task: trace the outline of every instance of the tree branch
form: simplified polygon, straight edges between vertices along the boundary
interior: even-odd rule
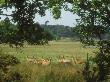
[[[0,15],[7,16],[12,16],[13,14],[10,15],[6,14],[0,14]]]

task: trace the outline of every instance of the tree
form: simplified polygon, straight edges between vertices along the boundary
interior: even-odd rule
[[[22,37],[30,42],[31,42],[29,36],[30,35],[34,36],[33,35],[34,32],[35,34],[35,25],[33,20],[35,16],[35,13],[37,13],[41,15],[41,16],[45,15],[45,10],[49,8],[52,10],[53,16],[53,17],[57,19],[60,18],[61,13],[61,9],[64,8],[64,9],[73,13],[75,13],[81,18],[76,21],[78,22],[77,27],[78,27],[77,31],[80,35],[80,38],[83,43],[91,45],[96,45],[99,47],[99,51],[96,56],[95,62],[96,62],[99,69],[98,76],[96,80],[94,81],[99,82],[101,82],[107,79],[110,74],[109,70],[110,68],[110,47],[110,41],[108,40],[106,40],[102,37],[105,36],[108,32],[109,34],[110,24],[110,1],[108,0],[31,0],[33,1],[27,0],[5,0],[5,2],[6,4],[1,3],[2,7],[1,5],[2,8],[9,7],[15,7],[15,10],[11,16],[13,17],[13,21],[16,22],[17,22],[19,31],[18,30],[18,35],[22,36]],[[72,6],[72,8],[69,7],[68,4],[71,4]],[[98,40],[96,41],[94,37],[97,37]],[[40,31],[38,31],[38,33],[43,33]],[[39,37],[35,40],[39,40],[37,39],[42,37]],[[25,37],[27,38],[24,38]]]
[[[110,50],[109,52],[110,46],[110,41],[102,37],[105,36],[108,32],[109,34],[110,24],[110,1],[108,0],[81,0],[79,1],[75,1],[73,4],[73,8],[71,9],[75,12],[73,13],[77,13],[77,14],[80,18],[81,19],[77,20],[78,24],[77,24],[79,35],[80,33],[81,40],[83,43],[91,45],[97,45],[99,47],[99,51],[96,56],[95,61],[96,62],[99,69],[98,76],[97,74],[97,79],[93,82],[101,82],[105,80],[107,80],[107,79],[110,74],[109,69],[110,71]],[[98,41],[96,41],[94,37],[97,37]]]
[[[49,20],[45,21],[45,25],[46,25],[50,22],[48,21]]]
[[[29,0],[0,0],[1,1],[0,4],[1,10],[0,15],[7,16],[7,18],[11,16],[12,17],[12,21],[15,23],[17,23],[17,27],[18,31],[15,33],[16,39],[18,35],[19,37],[19,41],[16,40],[17,45],[19,45],[19,43],[24,43],[22,42],[26,41],[32,44],[38,44],[43,43],[39,41],[41,41],[46,42],[42,40],[46,40],[42,38],[45,36],[42,34],[44,31],[39,24],[36,24],[33,19],[35,18],[35,14],[40,14],[38,15],[44,16],[45,14],[45,12],[47,8],[47,0],[31,0],[33,1]],[[16,9],[14,10],[13,11],[11,15],[7,14],[3,14],[2,10],[4,9],[11,8],[12,8],[12,7]]]
[[[87,44],[94,45],[98,45],[99,49],[99,51],[96,56],[96,60],[95,62],[97,63],[99,70],[98,75],[96,81],[97,82],[101,82],[107,79],[110,73],[109,71],[110,67],[110,51],[109,53],[110,46],[109,48],[110,44],[109,45],[110,41],[108,40],[106,40],[102,37],[105,36],[108,32],[109,34],[110,24],[110,11],[109,7],[110,9],[109,3],[110,5],[110,1],[104,0],[106,1],[102,0],[83,0],[81,1],[76,1],[76,3],[74,5],[73,11],[78,14],[79,17],[80,15],[80,19],[78,21],[78,26],[77,24],[78,30],[79,34],[80,32],[81,37],[81,41]],[[97,37],[98,41],[96,43],[96,41],[94,37]],[[75,6],[77,9],[77,11],[75,11]]]
[[[10,17],[12,17],[12,21],[15,23],[17,23],[17,26],[18,30],[15,34],[15,36],[19,36],[19,41],[16,41],[16,45],[19,45],[20,42],[20,44],[23,43],[25,41],[30,42],[28,43],[35,44],[33,43],[38,44],[43,42],[39,42],[41,41],[45,42],[43,38],[42,33],[44,31],[43,29],[42,32],[41,31],[39,27],[38,26],[39,26],[41,25],[37,25],[37,31],[36,28],[36,26],[34,21],[32,20],[35,18],[35,14],[39,14],[39,15],[43,16],[45,15],[45,11],[48,9],[52,10],[52,13],[56,13],[57,14],[53,14],[53,17],[57,19],[58,18],[60,17],[61,11],[60,11],[63,5],[64,0],[0,0],[0,15],[4,15],[8,17],[12,16]],[[4,9],[8,9],[9,8],[15,8],[15,11],[14,9],[11,15],[7,14],[3,14],[2,10]],[[35,34],[36,36],[35,32],[37,32],[38,36],[37,34],[36,39],[35,38]],[[34,39],[32,39],[32,38],[34,34]],[[59,3],[59,5],[56,4]],[[38,32],[39,30],[40,32]],[[70,0],[69,1],[70,3]]]
[[[109,40],[104,38],[106,35],[107,34],[109,34],[110,30],[110,0],[61,0],[59,1],[61,2],[56,2],[60,0],[58,0],[53,0],[56,1],[54,5],[55,6],[51,5],[51,8],[56,8],[53,14],[56,16],[60,17],[60,15],[58,15],[62,13],[55,13],[58,11],[59,12],[61,8],[65,8],[64,9],[69,11],[73,13],[73,14],[77,14],[80,18],[81,19],[77,19],[77,26],[76,24],[77,32],[79,33],[81,41],[82,42],[85,44],[90,45],[96,45],[98,47],[99,51],[99,52],[96,53],[95,63],[96,63],[98,68],[98,72],[97,77],[96,77],[92,79],[91,80],[91,82],[102,82],[108,79],[110,74],[110,46],[110,42]],[[67,5],[64,5],[67,3],[71,4],[72,7],[71,8]],[[89,81],[86,77],[86,81],[89,82],[90,82],[90,80]],[[94,81],[92,80],[95,79]],[[63,4],[61,4],[62,2]]]

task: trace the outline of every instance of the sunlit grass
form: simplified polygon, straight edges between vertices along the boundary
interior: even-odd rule
[[[94,56],[94,52],[98,49],[94,48],[84,48],[80,42],[58,42],[52,41],[54,42],[50,42],[49,45],[24,45],[24,48],[17,49],[15,48],[11,48],[7,45],[1,45],[0,48],[4,51],[2,52],[7,53],[15,56],[21,60],[21,64],[15,66],[11,68],[9,72],[7,77],[12,79],[11,75],[12,76],[15,76],[12,74],[17,73],[18,73],[23,76],[23,81],[20,82],[84,82],[82,72],[81,72],[83,68],[82,67],[84,66],[80,65],[73,65],[73,63],[70,67],[70,65],[62,65],[57,62],[59,56],[65,56],[65,58],[70,58],[74,56],[75,57],[80,57],[86,59],[87,55],[88,52],[89,56]],[[40,66],[36,64],[32,63],[26,62],[26,56],[33,56],[39,58],[47,58],[51,57],[53,62],[54,62],[49,65],[45,66],[41,65]],[[55,63],[56,62],[58,63]]]
[[[26,56],[34,56],[39,58],[42,57],[46,58],[51,57],[53,61],[57,61],[55,60],[60,56],[64,56],[69,58],[69,57],[71,58],[72,56],[77,57],[86,58],[87,54],[88,53],[90,53],[88,54],[92,56],[95,54],[92,52],[96,51],[96,48],[84,48],[81,44],[80,42],[50,42],[49,45],[24,45],[24,48],[19,49],[11,48],[7,45],[1,45],[1,49],[6,53],[8,53],[15,56],[21,60],[21,61],[25,61],[26,60]]]
[[[11,69],[9,73],[7,74],[9,75],[8,78],[11,78],[10,76],[12,75],[10,74],[18,73],[23,76],[23,82],[84,82],[82,75],[82,74],[77,72],[78,70],[79,69],[75,69],[74,66],[64,66],[56,65],[42,66],[38,66],[34,64],[33,64],[24,63],[20,64],[12,68]]]

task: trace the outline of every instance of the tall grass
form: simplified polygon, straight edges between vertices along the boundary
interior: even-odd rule
[[[9,73],[9,75],[10,77],[12,73],[13,74],[16,72],[20,74],[20,76],[21,74],[23,78],[22,81],[18,81],[21,82],[82,82],[84,81],[83,78],[82,74],[77,72],[78,70],[77,68],[77,70],[73,68],[75,67],[71,66],[65,66],[55,65],[43,66],[39,66],[32,64],[28,64],[24,63],[26,64],[20,64],[12,68]]]
[[[65,56],[65,58],[77,57],[86,58],[86,54],[89,53],[91,56],[95,54],[91,53],[97,49],[95,48],[83,48],[81,44],[78,42],[50,42],[49,45],[38,46],[32,45],[24,45],[24,48],[19,49],[11,48],[7,45],[2,45],[0,46],[3,51],[4,52],[15,56],[21,60],[21,64],[19,64],[13,67],[8,71],[7,76],[6,82],[84,82],[82,72],[80,71],[82,68],[81,66],[77,65],[69,66],[57,64],[53,63],[57,61],[59,56]],[[51,57],[53,62],[51,63],[53,64],[46,66],[40,66],[35,64],[31,64],[26,62],[26,56],[34,56],[39,59],[43,57],[46,58],[47,58]]]

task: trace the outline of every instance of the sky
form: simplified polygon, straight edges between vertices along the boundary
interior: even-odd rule
[[[47,21],[49,21],[48,25],[63,25],[72,27],[76,25],[76,19],[80,18],[78,16],[67,11],[62,10],[61,18],[60,18],[57,20],[54,19],[51,12],[48,10],[46,12],[46,16],[44,16],[42,17],[36,14],[35,17],[34,21],[40,23],[41,24],[45,24],[45,21],[49,20]],[[4,11],[4,14],[9,13],[7,14],[11,14],[13,9],[12,10],[8,9],[7,11]],[[3,20],[5,17],[1,16],[0,16]]]
[[[35,21],[40,23],[41,24],[45,24],[45,21],[49,20],[47,21],[49,21],[48,25],[60,25],[71,26],[72,27],[76,25],[76,19],[80,18],[78,16],[67,11],[62,10],[61,18],[57,20],[56,20],[52,17],[52,13],[48,10],[47,12],[46,10],[46,16],[42,17],[41,17],[36,14],[34,21],[35,19]]]

